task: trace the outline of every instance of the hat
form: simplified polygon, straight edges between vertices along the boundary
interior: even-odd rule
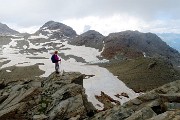
[[[57,51],[53,52],[56,54],[59,52]]]

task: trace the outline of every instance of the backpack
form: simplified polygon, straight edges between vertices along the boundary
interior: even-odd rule
[[[55,55],[52,55],[51,58],[52,63],[56,63],[58,61],[55,59]]]

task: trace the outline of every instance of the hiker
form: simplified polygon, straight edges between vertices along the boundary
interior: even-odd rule
[[[58,51],[55,51],[51,58],[52,62],[55,63],[55,70],[58,75],[59,73],[59,60],[61,63],[61,59],[58,55]]]

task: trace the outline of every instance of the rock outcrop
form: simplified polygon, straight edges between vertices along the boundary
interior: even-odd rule
[[[136,98],[129,101],[120,106],[117,106],[111,109],[101,112],[100,112],[90,119],[87,120],[170,120],[174,119],[175,120],[179,120],[180,118],[180,80],[177,81],[173,82],[163,85],[163,86],[153,90]]]
[[[30,80],[15,82],[10,83],[3,87],[3,83],[0,83],[0,97],[0,119],[5,120],[24,120],[28,119],[39,120],[61,120],[74,119],[72,120],[84,119],[88,117],[93,115],[96,110],[87,100],[86,94],[85,94],[83,86],[83,75],[79,73],[63,73],[62,75],[58,75],[53,73],[47,78],[41,78]]]
[[[85,76],[79,73],[72,72],[68,73],[64,72],[61,76],[53,73],[47,78],[36,78],[17,81],[14,81],[7,83],[0,81],[0,119],[5,120],[26,120],[30,119],[37,120],[95,120],[125,120],[164,120],[179,119],[180,109],[180,80],[169,83],[162,86],[127,102],[121,105],[119,102],[112,99],[102,91],[101,96],[95,96],[98,100],[106,105],[104,111],[97,111],[89,101],[88,103],[87,97],[85,93],[85,89],[83,87],[83,79]],[[123,96],[128,97],[124,92],[120,95]],[[115,104],[109,104],[113,102]]]

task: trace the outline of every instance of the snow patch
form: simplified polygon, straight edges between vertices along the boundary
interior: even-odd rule
[[[13,72],[10,70],[6,70],[6,72]]]
[[[100,53],[97,49],[89,47],[81,46],[76,46],[68,44],[67,40],[66,42],[62,43],[64,46],[65,47],[61,47],[62,50],[60,51],[66,55],[72,55],[80,57],[84,59],[85,59],[85,61],[89,63],[93,63],[99,61],[100,63],[100,60],[96,57],[100,56]],[[63,48],[71,48],[69,49],[63,50]]]
[[[146,57],[147,57],[145,52],[143,52],[143,56]]]
[[[48,39],[48,36],[42,35],[41,33],[37,36],[31,36],[27,39],[36,39],[41,38]]]
[[[27,45],[24,45],[23,48],[26,49],[28,48]]]

